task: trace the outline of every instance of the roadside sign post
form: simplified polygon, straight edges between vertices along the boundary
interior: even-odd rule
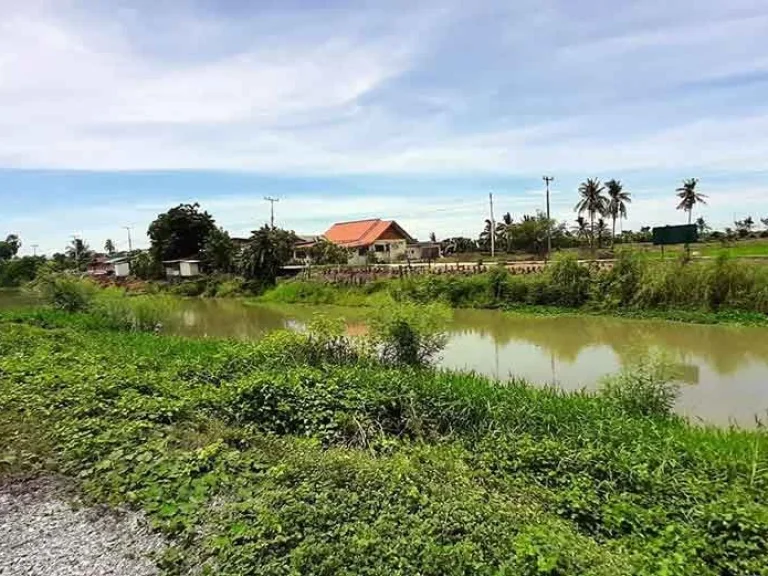
[[[690,244],[698,242],[698,227],[694,224],[689,225],[667,226],[657,227],[653,228],[652,232],[653,236],[653,244],[661,246],[661,251],[662,261],[664,258],[664,245],[685,244],[690,255]]]

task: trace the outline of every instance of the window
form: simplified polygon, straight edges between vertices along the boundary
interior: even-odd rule
[[[368,250],[367,247],[360,247],[358,250],[358,255],[363,256],[365,256]]]
[[[384,252],[385,250],[385,246],[383,245],[375,245],[374,247],[376,252]]]

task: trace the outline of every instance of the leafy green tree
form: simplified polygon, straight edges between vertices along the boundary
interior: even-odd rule
[[[708,225],[703,217],[699,217],[696,221],[696,225],[698,230],[699,235],[703,236],[712,229]]]
[[[520,221],[510,224],[507,228],[507,235],[510,248],[514,250],[523,250],[535,254],[542,254],[546,246],[546,242],[548,226],[553,226],[553,222],[548,220],[545,214],[538,211],[535,215],[524,215]],[[558,234],[553,234],[553,239]]]
[[[437,242],[437,238],[435,232],[431,232],[429,236],[430,243],[431,242],[435,243]]]
[[[290,261],[295,243],[297,238],[293,231],[288,231],[266,225],[258,230],[254,231],[240,258],[240,271],[246,279],[257,280],[263,285],[275,285],[280,269]]]
[[[114,254],[116,252],[114,243],[111,239],[107,239],[104,246],[105,251],[110,255]]]
[[[767,229],[768,229],[768,217],[764,218],[762,218],[760,219],[763,226]]]
[[[15,287],[20,286],[35,279],[40,268],[46,261],[45,256],[25,256],[23,257],[0,261],[0,286],[5,287]]]
[[[452,238],[446,239],[441,242],[441,250],[443,254],[454,254],[474,252],[478,250],[478,244],[472,239],[464,237],[454,237]]]
[[[212,230],[205,239],[201,253],[201,260],[207,270],[222,273],[229,273],[233,271],[235,267],[235,262],[236,248],[229,235],[223,228],[219,227]]]
[[[342,265],[348,263],[349,259],[349,252],[344,248],[323,238],[322,238],[309,249],[309,256],[312,263],[317,265],[332,264]]]
[[[595,217],[605,215],[607,210],[607,200],[604,194],[604,188],[599,179],[594,179],[590,178],[579,186],[578,190],[581,197],[574,209],[580,216],[585,212],[589,215],[590,221],[590,247],[594,250],[595,232]]]
[[[617,219],[625,219],[627,216],[627,204],[631,203],[631,196],[628,192],[624,191],[621,182],[611,178],[605,185],[607,192],[607,204],[606,209],[607,213],[612,219],[612,234],[611,245],[613,245],[616,234],[616,223]]]
[[[142,279],[159,279],[163,277],[163,270],[162,263],[154,259],[153,255],[148,251],[135,251],[132,256],[130,264],[130,271],[133,276]]]
[[[154,259],[158,262],[189,257],[200,253],[208,237],[216,228],[214,219],[207,212],[199,210],[200,206],[197,202],[193,204],[181,204],[158,216],[150,225],[147,233],[150,239],[151,245],[150,251]]]
[[[4,241],[0,241],[0,260],[10,260],[16,256],[22,244],[20,238],[15,234],[9,234]]]
[[[688,224],[691,224],[692,216],[692,212],[695,205],[700,203],[706,205],[705,197],[706,199],[708,197],[696,191],[696,187],[698,183],[698,179],[694,178],[683,180],[682,186],[676,189],[677,196],[681,199],[677,207],[678,210],[683,210],[688,212]]]

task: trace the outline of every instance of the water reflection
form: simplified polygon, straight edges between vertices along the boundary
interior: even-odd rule
[[[768,408],[768,329],[692,325],[664,322],[636,321],[597,317],[536,317],[516,316],[493,311],[460,310],[455,312],[449,343],[443,355],[442,366],[472,370],[498,378],[518,376],[540,383],[551,383],[570,389],[595,386],[602,377],[616,371],[656,347],[674,358],[685,386],[678,408],[682,413],[718,423],[725,423],[732,420],[744,425],[753,423],[755,413],[765,415]],[[236,300],[187,301],[176,330],[182,334],[248,339],[257,338],[272,330],[284,328],[299,329],[318,311],[345,317],[351,334],[365,332],[366,310],[303,306],[275,307],[248,305]]]

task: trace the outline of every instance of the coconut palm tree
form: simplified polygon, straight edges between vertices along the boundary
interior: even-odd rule
[[[479,241],[478,242],[483,249],[488,249],[490,246],[493,227],[492,223],[490,219],[485,219],[484,224],[484,228],[479,237]]]
[[[65,250],[67,257],[71,259],[77,270],[82,270],[91,258],[92,258],[93,254],[88,244],[79,238],[75,238]]]
[[[608,196],[607,207],[607,214],[611,216],[612,220],[612,229],[611,244],[613,247],[615,236],[616,220],[619,218],[623,219],[627,217],[627,204],[631,203],[631,197],[629,193],[624,191],[621,182],[614,179],[612,179],[605,183]]]
[[[695,205],[699,203],[706,205],[706,201],[704,199],[708,197],[695,191],[698,183],[698,178],[691,178],[683,181],[682,186],[676,189],[677,195],[681,200],[677,207],[678,210],[683,210],[688,212],[688,224],[691,224],[692,216],[692,211]]]
[[[599,218],[597,224],[596,228],[597,236],[597,244],[598,248],[603,246],[603,238],[608,234],[608,228],[607,224],[603,218]]]
[[[581,197],[574,209],[580,215],[586,212],[589,214],[590,222],[590,247],[594,250],[595,227],[594,227],[596,215],[605,216],[607,205],[607,199],[603,194],[604,188],[599,179],[594,179],[590,178],[580,185],[578,190]]]
[[[573,228],[573,232],[579,241],[588,241],[589,237],[589,228],[587,222],[583,216],[580,216],[575,220],[576,224]]]
[[[105,251],[110,255],[114,254],[115,252],[115,247],[113,242],[111,239],[107,239],[104,247]]]
[[[510,228],[513,224],[513,220],[510,213],[508,212],[502,216],[502,221],[496,223],[496,245],[501,246],[503,245],[506,251],[510,251]]]

